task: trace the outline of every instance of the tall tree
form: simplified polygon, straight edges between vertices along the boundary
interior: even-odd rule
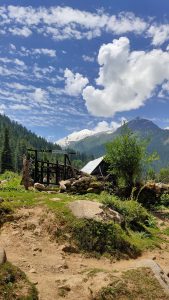
[[[109,164],[110,167],[109,170],[111,174],[115,174],[117,177],[124,180],[126,186],[130,188],[134,187],[135,182],[141,175],[145,165],[147,165],[157,159],[159,158],[155,152],[150,155],[147,154],[146,147],[147,141],[143,141],[139,140],[137,136],[125,125],[123,128],[121,135],[117,136],[114,140],[106,145],[107,153],[105,159]]]
[[[13,171],[13,167],[12,156],[11,150],[9,142],[9,131],[6,127],[5,129],[4,140],[4,144],[1,157],[1,172],[3,173],[7,170]]]

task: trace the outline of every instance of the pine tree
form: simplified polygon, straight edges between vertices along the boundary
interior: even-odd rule
[[[1,171],[3,174],[6,170],[13,171],[13,167],[12,156],[11,150],[9,142],[9,131],[6,127],[5,129],[4,140],[4,144],[1,156]]]

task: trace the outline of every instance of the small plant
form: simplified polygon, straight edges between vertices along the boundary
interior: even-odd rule
[[[163,193],[160,199],[161,200],[160,203],[161,204],[167,207],[169,206],[169,194],[165,193]]]

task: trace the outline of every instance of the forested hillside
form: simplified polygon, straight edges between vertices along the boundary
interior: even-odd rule
[[[7,117],[3,115],[0,115],[0,153],[1,155],[4,145],[4,138],[5,128],[7,128],[9,132],[9,142],[12,154],[13,163],[13,167],[15,171],[17,171],[21,170],[22,166],[22,158],[24,153],[26,153],[26,149],[28,148],[45,149],[61,149],[60,146],[52,143],[47,142],[44,138],[40,137],[28,130],[26,128],[14,121],[12,121]],[[1,156],[0,154],[0,158],[1,160]]]
[[[61,147],[59,145],[49,142],[45,138],[39,137],[35,134],[28,130],[26,128],[14,121],[12,121],[6,116],[0,114],[0,167],[1,165],[1,159],[2,151],[4,147],[5,128],[7,128],[9,133],[9,143],[12,155],[13,169],[15,171],[21,171],[22,167],[22,160],[23,156],[26,152],[27,148],[52,150],[56,149],[57,150],[61,150]],[[86,163],[90,160],[93,159],[93,155],[87,155],[84,153],[75,152],[77,153],[70,158],[73,162],[74,166],[80,168]],[[50,156],[52,155],[43,154],[41,159],[45,159],[49,158],[50,161],[55,161],[58,157],[57,155]],[[59,154],[59,160],[63,160],[63,156]]]

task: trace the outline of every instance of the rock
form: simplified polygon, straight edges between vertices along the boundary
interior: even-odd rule
[[[0,247],[0,265],[4,264],[7,260],[6,253],[4,249]]]
[[[7,180],[3,180],[2,179],[1,184],[5,184],[9,181]]]
[[[60,249],[63,251],[69,253],[79,253],[79,250],[74,246],[67,244],[69,245],[65,245]]]
[[[31,273],[36,273],[36,270],[33,268],[28,271]]]
[[[71,289],[69,285],[62,285],[58,286],[58,288],[59,290],[63,290],[67,292],[71,291]]]
[[[33,187],[39,191],[46,191],[46,187],[42,184],[38,183],[36,183],[33,185],[35,186]]]
[[[41,235],[41,229],[39,228],[35,228],[34,232],[33,230],[34,235],[39,236]]]
[[[57,268],[60,270],[63,269],[68,269],[69,268],[67,263],[65,262]]]
[[[113,221],[118,223],[121,224],[125,221],[124,220],[123,216],[116,211],[104,206],[104,205],[98,202],[86,200],[79,200],[69,203],[69,207],[75,217],[79,218],[83,218],[96,220],[103,221]]]
[[[102,204],[98,202],[91,201],[85,200],[79,200],[69,203],[69,207],[75,217],[79,218],[94,219],[99,219],[99,214],[103,212],[102,207],[101,209]]]
[[[42,249],[38,247],[33,247],[33,249],[32,250],[36,252],[36,251],[41,252],[42,252]]]
[[[46,191],[47,194],[57,194],[59,192],[57,191]]]

